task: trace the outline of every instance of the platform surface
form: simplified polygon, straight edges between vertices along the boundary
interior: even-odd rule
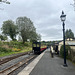
[[[51,57],[49,49],[48,48],[45,52],[40,55],[33,61],[29,64],[27,68],[26,68],[21,72],[17,75],[75,75],[75,65],[69,61],[67,59],[67,63],[68,67],[63,67],[64,61],[63,59],[55,55],[54,58]],[[31,68],[30,66],[31,64]],[[27,70],[27,71],[26,72],[26,70]]]

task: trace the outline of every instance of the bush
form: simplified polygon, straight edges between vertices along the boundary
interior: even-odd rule
[[[3,52],[5,53],[13,51],[11,49],[7,49],[7,48],[0,47],[0,53]]]
[[[24,46],[28,46],[28,43],[24,43]]]
[[[0,40],[0,45],[4,45],[3,44]]]
[[[11,41],[10,44],[13,45],[18,45],[18,42],[16,41]]]
[[[13,47],[12,48],[14,47],[15,48],[20,48],[22,46],[21,42],[13,41],[11,41],[9,45],[9,47]]]
[[[65,46],[66,54],[66,58],[70,57],[71,56],[67,56],[71,53],[71,49],[70,46]],[[60,49],[60,56],[63,57],[64,57],[64,46],[62,45]]]

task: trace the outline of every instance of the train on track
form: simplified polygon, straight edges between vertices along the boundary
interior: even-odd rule
[[[43,46],[42,47],[41,42],[33,42],[32,45],[32,49],[34,53],[35,54],[39,54],[43,52],[43,51],[47,49],[47,46]]]

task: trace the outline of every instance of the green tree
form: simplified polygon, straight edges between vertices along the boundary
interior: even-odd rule
[[[10,4],[10,2],[6,0],[0,0],[0,2],[7,3],[5,4]]]
[[[16,19],[16,23],[18,27],[19,34],[21,35],[23,42],[23,43],[27,41],[27,39],[28,39],[32,40],[36,38],[36,29],[33,24],[33,23],[29,18],[25,17],[19,17]]]
[[[40,41],[41,41],[41,35],[39,34],[37,34],[37,40]]]
[[[6,0],[0,0],[0,4],[3,3],[10,4],[10,2]],[[0,8],[0,10],[3,10],[3,8]]]
[[[11,36],[10,37],[12,40],[16,40],[16,36],[18,32],[17,31],[17,27],[12,20],[6,20],[8,21],[4,21],[1,29],[2,29],[2,33],[7,36]]]
[[[35,32],[32,32],[30,36],[30,41],[33,41],[31,42],[36,41],[41,41],[41,35]]]
[[[32,31],[29,37],[29,38],[31,42],[36,41],[37,41],[37,33]]]
[[[0,36],[1,42],[3,40],[7,40],[7,36],[3,35],[0,34]]]
[[[1,3],[3,1],[1,0],[0,0]]]
[[[65,33],[66,38],[67,40],[69,37],[69,41],[71,37],[73,40],[74,38],[74,34],[71,29],[67,29]]]

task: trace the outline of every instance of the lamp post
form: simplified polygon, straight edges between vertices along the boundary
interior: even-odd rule
[[[63,28],[63,39],[64,51],[64,65],[62,66],[67,67],[66,60],[66,56],[65,43],[65,25],[64,21],[66,20],[66,16],[62,10],[62,13],[60,17],[62,22]]]

